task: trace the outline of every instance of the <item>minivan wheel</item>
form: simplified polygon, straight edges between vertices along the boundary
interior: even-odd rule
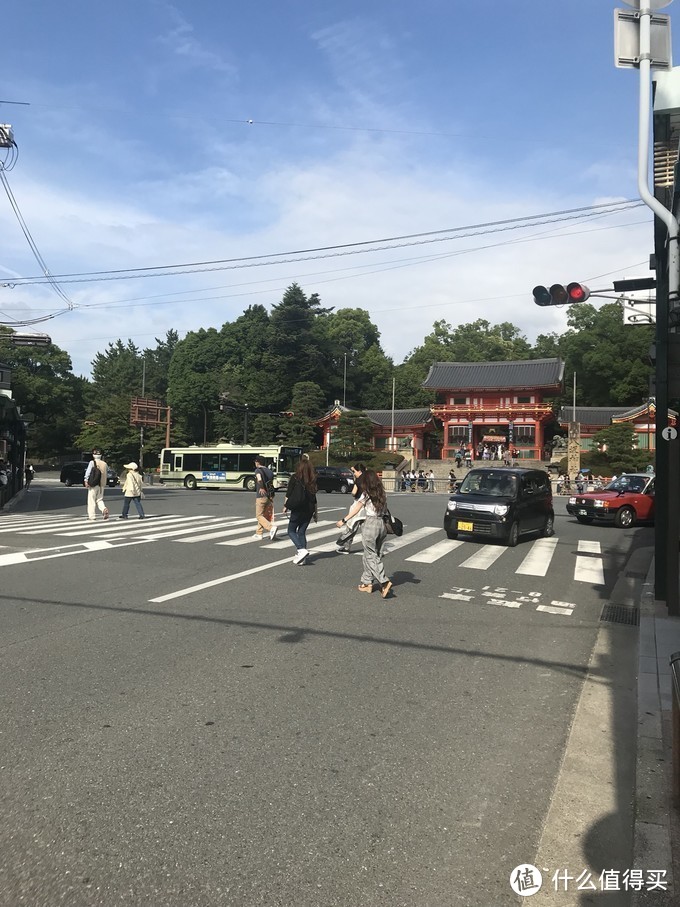
[[[549,538],[554,535],[554,514],[549,514],[546,518],[543,530],[543,537]]]
[[[66,487],[71,487],[73,483],[72,480],[67,478],[67,479],[64,480],[64,483]]]
[[[635,519],[635,513],[633,509],[629,507],[622,507],[616,513],[614,521],[615,525],[620,528],[628,528],[634,525]]]
[[[446,530],[446,534],[449,540],[456,540],[458,537],[458,532],[456,531],[450,530]]]
[[[194,490],[197,488],[197,483],[196,478],[192,475],[185,476],[184,485],[187,489]]]
[[[342,485],[341,483],[340,489],[339,489],[342,494],[347,494],[349,490],[349,486],[347,484],[343,483]]]
[[[519,524],[516,520],[511,526],[508,534],[506,543],[508,547],[514,547],[518,544],[519,538]]]

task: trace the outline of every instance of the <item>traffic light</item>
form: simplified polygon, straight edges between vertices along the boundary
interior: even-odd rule
[[[544,286],[536,286],[533,290],[534,303],[542,307],[578,303],[586,301],[590,295],[589,289],[583,284],[572,282],[565,287],[564,285],[555,284],[548,288]]]

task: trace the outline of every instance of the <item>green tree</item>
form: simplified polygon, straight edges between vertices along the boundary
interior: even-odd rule
[[[294,414],[282,421],[282,436],[284,443],[309,449],[313,446],[319,431],[314,422],[322,416],[324,411],[324,394],[320,386],[313,382],[299,382],[294,385],[291,403],[289,409]]]
[[[217,423],[216,416],[219,410],[222,371],[225,359],[223,335],[211,327],[188,333],[186,337],[175,346],[170,363],[168,377],[168,401],[173,411],[173,435],[174,439],[185,438],[201,444],[204,438],[212,441],[224,426]]]
[[[649,453],[638,449],[636,434],[627,423],[614,423],[594,435],[593,439],[600,449],[597,455],[593,455],[591,462],[595,465],[600,465],[600,461],[610,469],[612,474],[619,474],[623,472],[634,472],[642,469],[649,463]]]
[[[560,353],[565,362],[565,403],[572,400],[573,376],[576,372],[577,392],[577,403],[584,406],[617,406],[634,405],[647,398],[651,371],[648,359],[648,351],[653,339],[653,327],[641,325],[623,325],[622,304],[615,302],[596,308],[588,303],[570,307],[568,318],[569,330],[559,338]]]
[[[0,361],[12,368],[12,393],[23,413],[31,413],[36,417],[30,427],[27,440],[28,451],[31,459],[53,459],[73,452],[75,439],[85,416],[85,398],[88,391],[88,383],[83,379],[73,375],[70,355],[55,344],[44,346],[13,346],[11,339],[12,330],[0,327]]]
[[[352,410],[342,413],[339,417],[336,430],[332,433],[332,451],[335,456],[346,459],[358,458],[371,451],[373,428],[372,423],[364,412]]]

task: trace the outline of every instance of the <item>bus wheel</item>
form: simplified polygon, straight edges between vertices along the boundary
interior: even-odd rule
[[[195,490],[197,487],[197,483],[196,478],[192,475],[185,476],[184,485],[187,489]]]
[[[256,480],[254,477],[250,477],[245,480],[244,487],[247,490],[252,492],[256,490]]]

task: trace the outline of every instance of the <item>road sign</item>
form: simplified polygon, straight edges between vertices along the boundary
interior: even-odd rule
[[[640,59],[640,14],[619,9],[615,9],[614,14],[615,23],[614,36],[614,44],[615,66],[619,68],[638,68]],[[658,14],[650,16],[650,37],[651,67],[657,69],[672,70],[672,61],[670,16],[662,14]]]
[[[663,429],[661,433],[664,440],[668,441],[677,439],[678,433],[676,427],[668,426]]]

